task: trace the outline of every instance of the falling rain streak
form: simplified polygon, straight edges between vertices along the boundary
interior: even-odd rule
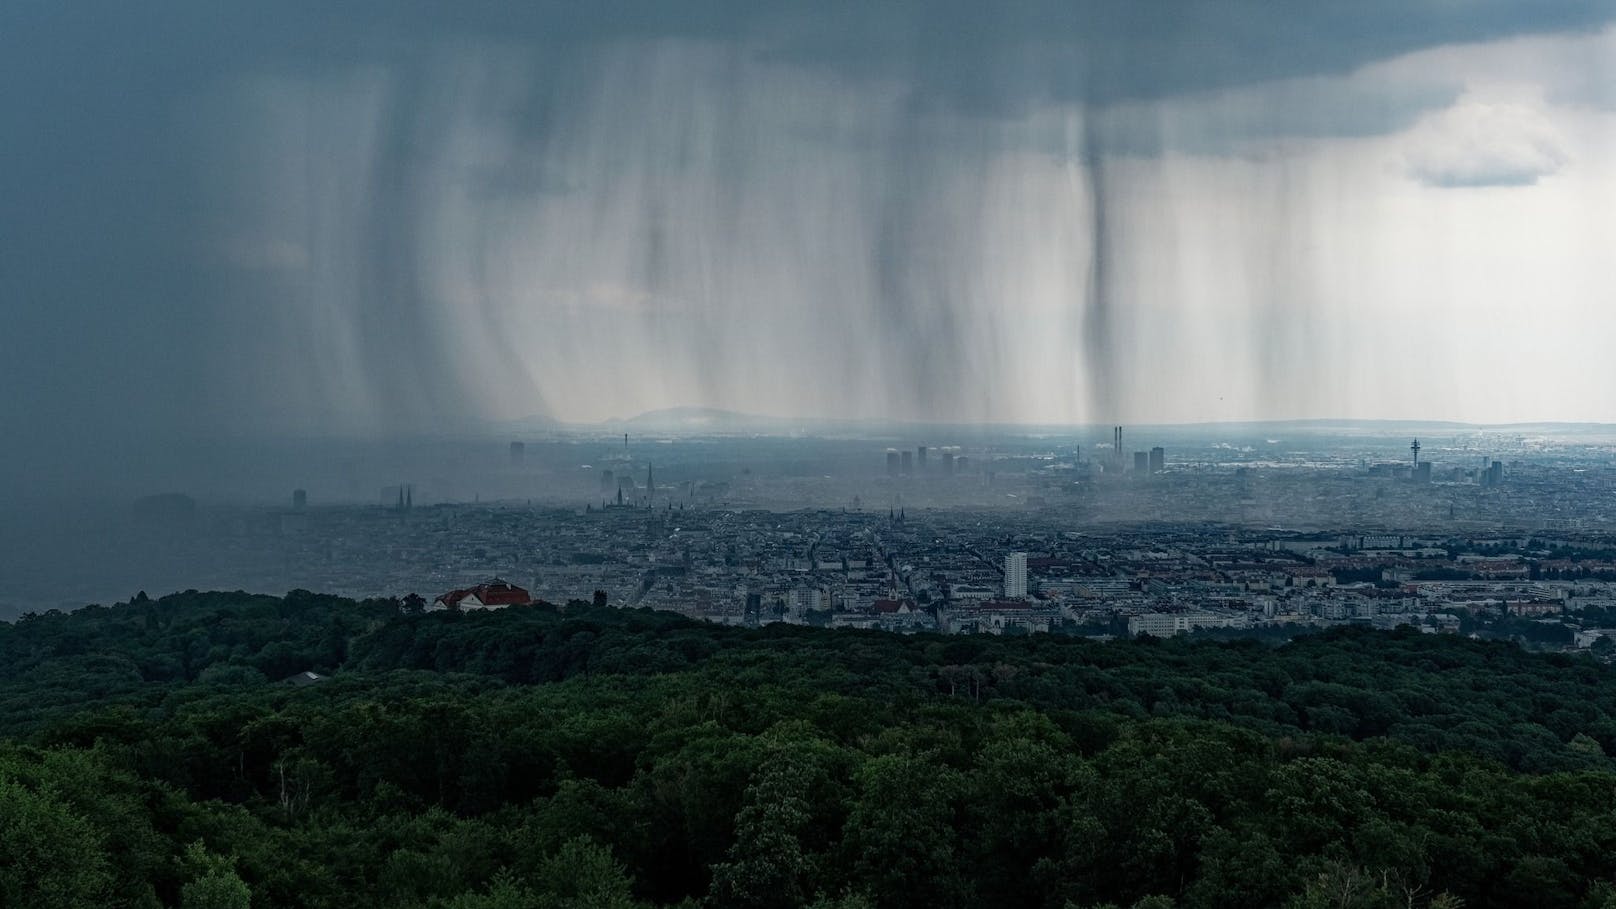
[[[1207,344],[1242,355],[1174,301],[1141,301],[1139,269],[1172,270],[1165,240],[1127,244],[1124,206],[1174,206],[1161,164],[1107,142],[1119,114],[1103,124],[1083,106],[1055,105],[1012,118],[929,105],[898,80],[846,81],[719,44],[665,41],[622,44],[557,73],[481,53],[436,61],[427,71],[330,85],[240,84],[227,102],[249,115],[235,218],[259,244],[294,250],[295,268],[253,276],[275,296],[298,302],[270,308],[256,338],[269,350],[310,344],[319,362],[347,365],[322,379],[335,420],[426,420],[456,405],[501,418],[538,414],[583,421],[693,403],[768,414],[1006,422],[1107,420],[1151,414],[1164,357],[1181,360]],[[280,160],[289,136],[304,144],[297,170]]]
[[[1556,0],[1532,6],[1364,3],[1348,18],[1244,4],[1186,8],[1171,21],[1132,3],[969,3],[669,5],[471,7],[450,18],[413,2],[342,10],[293,5],[266,19],[189,3],[147,13],[108,7],[93,28],[63,28],[68,12],[39,7],[6,28],[6,84],[37,86],[0,109],[28,140],[3,179],[7,298],[37,302],[2,313],[11,388],[76,349],[80,366],[42,392],[0,400],[0,416],[58,432],[396,434],[530,416],[579,422],[691,404],[778,416],[1056,423],[1226,420],[1328,416],[1503,420],[1613,416],[1616,388],[1587,388],[1579,369],[1611,335],[1608,260],[1616,186],[1608,4]],[[1519,362],[1558,397],[1507,384],[1478,395],[1488,363]],[[77,35],[79,76],[66,78],[52,36]],[[113,80],[132,88],[120,96],[92,90]],[[1514,338],[1554,335],[1525,351]]]

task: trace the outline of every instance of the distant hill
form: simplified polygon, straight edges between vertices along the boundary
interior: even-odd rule
[[[650,411],[628,418],[613,418],[605,421],[604,425],[631,427],[646,429],[690,430],[738,430],[760,428],[775,428],[800,422],[709,407],[685,406]]]
[[[1109,425],[1087,424],[997,423],[993,424],[957,423],[939,420],[795,418],[761,415],[710,407],[682,406],[649,411],[627,418],[614,417],[594,426],[683,431],[776,431],[786,428],[831,431],[939,430],[973,433],[1060,433],[1108,430]],[[1205,433],[1214,436],[1232,433],[1381,434],[1443,434],[1485,432],[1557,436],[1616,436],[1616,424],[1581,422],[1541,422],[1498,424],[1471,423],[1443,420],[1331,418],[1217,421],[1194,423],[1123,423],[1126,427],[1137,430]]]
[[[538,432],[549,431],[563,428],[566,424],[549,416],[541,414],[533,414],[528,416],[496,422],[491,425],[502,431],[523,431]]]

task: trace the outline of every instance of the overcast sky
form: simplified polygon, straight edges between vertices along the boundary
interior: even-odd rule
[[[1616,1],[1370,0],[1355,3],[921,2],[284,2],[9,0],[0,9],[0,417],[22,437],[387,434],[533,415],[588,421],[684,404],[776,415],[1056,422],[1155,422],[1307,417],[1616,421]]]

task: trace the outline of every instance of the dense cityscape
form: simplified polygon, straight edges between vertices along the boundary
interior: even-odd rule
[[[581,601],[656,608],[728,625],[791,624],[964,634],[1062,633],[1098,637],[1200,633],[1276,636],[1343,624],[1508,637],[1534,647],[1608,650],[1616,619],[1616,473],[1609,466],[1610,443],[1596,426],[1504,430],[1430,426],[1424,440],[1394,435],[1399,426],[1275,426],[1109,431],[1109,438],[1083,445],[1094,433],[977,435],[966,445],[883,445],[880,437],[570,433],[504,444],[484,441],[484,458],[462,463],[459,484],[505,492],[486,501],[447,501],[448,481],[390,483],[369,503],[326,504],[299,488],[282,505],[200,504],[182,493],[145,497],[131,509],[108,564],[128,590],[194,587],[277,592],[300,588],[399,601],[402,608],[468,608],[451,595],[493,581],[512,591],[500,603]],[[83,605],[36,595],[10,605],[17,613]],[[1128,449],[1135,434],[1171,444]],[[14,591],[39,579],[18,576]]]

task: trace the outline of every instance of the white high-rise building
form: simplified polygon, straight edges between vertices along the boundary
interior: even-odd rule
[[[1011,552],[1005,556],[1005,575],[1004,590],[1006,598],[1015,599],[1025,598],[1027,594],[1027,554],[1023,552]]]

